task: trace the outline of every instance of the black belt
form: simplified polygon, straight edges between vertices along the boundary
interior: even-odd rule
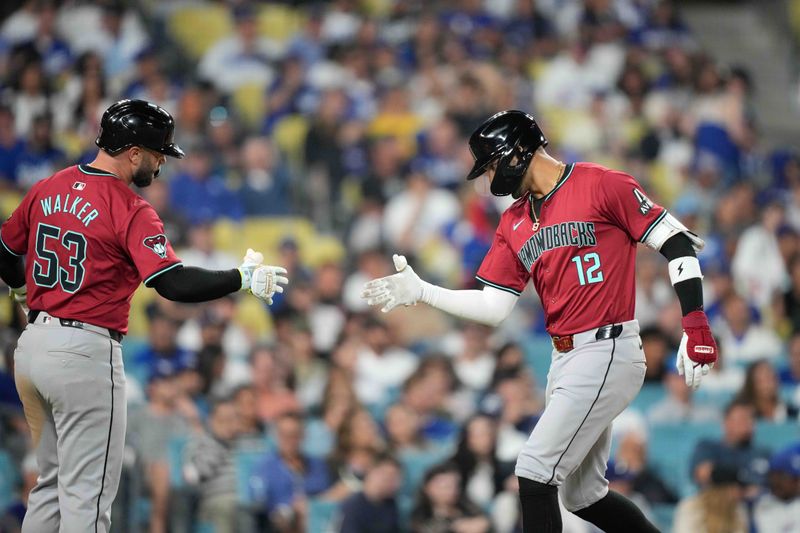
[[[65,319],[59,318],[60,325],[64,327],[70,327],[80,329],[85,329],[85,323],[74,319]],[[121,342],[123,338],[123,334],[119,331],[108,328],[103,328],[108,331],[109,337],[118,342]],[[31,310],[28,314],[28,322],[33,324],[38,317],[41,311],[35,310]]]
[[[597,329],[595,337],[596,340],[604,340],[613,339],[619,337],[623,330],[623,324],[610,324]],[[571,351],[574,347],[574,340],[573,335],[568,335],[564,336],[557,336],[552,338],[553,345],[556,350],[563,353]]]

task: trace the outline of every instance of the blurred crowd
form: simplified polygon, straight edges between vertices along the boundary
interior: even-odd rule
[[[508,198],[492,198],[486,182],[463,182],[472,160],[465,141],[476,126],[497,110],[518,108],[536,115],[550,141],[549,152],[566,161],[594,161],[633,174],[651,195],[707,242],[701,255],[707,311],[720,346],[721,360],[693,395],[672,368],[680,335],[680,310],[661,256],[640,246],[636,303],[649,368],[643,393],[615,424],[610,486],[632,498],[662,527],[684,532],[800,531],[800,154],[793,147],[765,146],[752,100],[757,81],[740,66],[720,64],[701,47],[670,0],[335,0],[328,2],[32,1],[2,3],[0,27],[0,213],[5,219],[31,185],[69,164],[92,161],[101,112],[119,98],[143,98],[165,107],[177,118],[176,140],[188,151],[185,160],[170,160],[153,186],[139,192],[156,208],[183,263],[221,269],[235,267],[249,245],[242,235],[277,235],[264,254],[289,270],[290,286],[268,309],[248,298],[229,297],[206,305],[175,305],[144,289],[135,295],[130,333],[124,340],[129,416],[125,469],[112,517],[113,531],[506,532],[521,531],[513,462],[541,413],[550,349],[535,291],[527,290],[510,318],[497,329],[456,322],[422,305],[385,314],[368,309],[358,295],[364,281],[391,273],[390,254],[403,252],[424,279],[453,288],[470,288]],[[17,531],[37,470],[13,380],[13,345],[25,321],[8,300],[0,306],[0,531]],[[566,531],[590,532],[589,524],[565,515]]]

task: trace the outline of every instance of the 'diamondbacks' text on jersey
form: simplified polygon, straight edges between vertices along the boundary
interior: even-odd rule
[[[160,274],[181,264],[164,234],[163,224],[153,208],[122,181],[110,173],[83,165],[69,167],[34,185],[8,220],[0,227],[0,244],[12,253],[26,258],[26,282],[30,309],[48,312],[55,317],[73,319],[126,333],[131,297],[143,279],[146,284]]]
[[[577,163],[566,167],[563,178],[542,202],[538,228],[535,232],[531,213],[531,195],[522,196],[503,213],[491,247],[476,276],[482,283],[520,295],[530,278],[538,292],[544,309],[546,329],[553,337],[574,334],[607,324],[623,322],[634,318],[635,296],[635,265],[636,247],[666,214],[663,207],[653,204],[632,176],[591,163]]]

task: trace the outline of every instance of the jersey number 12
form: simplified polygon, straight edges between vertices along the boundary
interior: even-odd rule
[[[574,262],[576,266],[578,275],[578,279],[581,286],[589,284],[599,283],[603,281],[603,274],[600,268],[600,256],[595,252],[586,254],[582,257],[578,256],[572,258],[572,262]],[[589,266],[585,269],[583,268],[584,264]]]
[[[36,236],[36,259],[33,266],[33,278],[37,286],[52,288],[58,283],[65,292],[74,293],[81,287],[84,278],[85,270],[83,264],[86,258],[86,238],[82,234],[72,231],[66,231],[61,237],[61,228],[43,223],[39,223]],[[58,256],[52,247],[59,242],[69,253],[67,264],[68,269],[60,265]]]

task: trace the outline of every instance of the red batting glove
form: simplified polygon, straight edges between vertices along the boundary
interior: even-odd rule
[[[699,387],[702,375],[706,375],[718,358],[718,349],[710,328],[706,314],[700,310],[690,313],[682,318],[682,323],[684,334],[678,353],[677,367],[679,374],[684,375],[687,385],[695,390]]]

